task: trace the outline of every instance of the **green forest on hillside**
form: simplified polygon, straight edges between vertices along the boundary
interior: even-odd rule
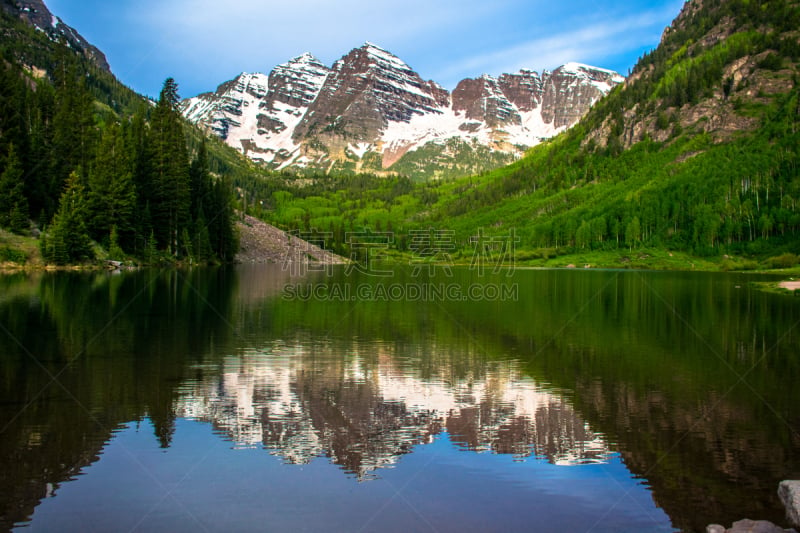
[[[183,123],[176,110],[177,86],[169,79],[157,105],[150,105],[96,66],[45,39],[40,33],[4,15],[3,24],[17,33],[18,39],[4,42],[0,67],[0,176],[0,226],[19,232],[30,231],[30,221],[47,230],[42,240],[45,259],[56,264],[90,259],[99,244],[117,256],[131,256],[144,260],[231,261],[236,250],[231,197],[235,191],[243,210],[287,230],[298,232],[347,257],[353,252],[348,234],[393,234],[389,246],[400,253],[409,253],[409,234],[431,228],[452,232],[456,255],[467,256],[476,235],[515,235],[518,259],[538,261],[554,257],[593,254],[635,255],[635,250],[673,251],[692,258],[736,256],[722,266],[740,268],[795,266],[800,252],[800,181],[797,170],[800,141],[800,75],[800,9],[796,1],[709,0],[689,3],[658,47],[640,59],[629,81],[598,102],[579,124],[557,138],[536,147],[515,163],[478,175],[421,182],[402,175],[278,173],[251,166],[219,140],[203,140],[203,134]],[[708,123],[718,118],[709,113],[692,122],[685,117],[713,105],[749,125],[720,138]],[[728,74],[734,62],[752,64],[751,72],[739,80]],[[50,78],[39,79],[24,65],[43,65]],[[646,132],[632,140],[635,124]],[[754,89],[761,82],[781,90]]]
[[[641,79],[618,87],[596,105],[577,127],[534,149],[516,163],[482,175],[421,184],[399,177],[386,179],[368,175],[334,178],[318,176],[310,182],[279,175],[254,188],[250,211],[290,230],[322,232],[333,249],[347,255],[346,232],[393,231],[395,248],[405,250],[410,230],[432,227],[451,230],[465,250],[479,229],[500,235],[515,231],[523,257],[602,251],[631,251],[641,247],[679,251],[696,256],[742,255],[759,259],[778,255],[783,263],[795,264],[800,250],[800,177],[798,173],[798,148],[800,144],[800,91],[798,81],[800,10],[795,2],[705,1],[683,24],[668,34],[661,46],[640,60],[633,73]],[[757,127],[721,141],[698,126],[683,128],[677,119],[680,111],[712,98],[724,98],[740,117],[756,119]],[[736,88],[724,74],[726,66],[743,57],[758,57],[754,76],[786,81],[790,91],[747,98],[746,81]],[[647,137],[625,149],[626,114],[656,115],[655,126],[667,134],[661,143]],[[730,35],[709,46],[692,45],[721,23],[735,26]],[[589,136],[606,126],[604,147]]]
[[[39,32],[2,12],[2,28],[15,39],[4,39],[0,51],[0,227],[22,235],[30,235],[32,226],[41,233],[41,254],[47,263],[61,265],[91,261],[98,254],[97,242],[112,260],[135,258],[149,263],[174,260],[197,262],[232,261],[237,248],[233,211],[233,193],[227,179],[212,179],[207,148],[187,127],[177,110],[178,88],[174,80],[168,79],[155,105],[119,84],[113,76],[75,53],[63,42],[54,42]]]

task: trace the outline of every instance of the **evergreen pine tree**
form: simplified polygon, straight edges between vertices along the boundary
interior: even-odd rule
[[[156,245],[156,241],[155,236],[152,229],[146,241],[144,249],[144,253],[145,261],[150,264],[154,264],[157,260],[158,256],[158,251]]]
[[[87,211],[85,189],[78,174],[73,171],[68,179],[66,189],[60,199],[59,208],[50,226],[50,232],[46,240],[45,260],[57,264],[64,264],[83,261],[94,257],[91,240],[88,235],[86,224]]]
[[[109,188],[115,172],[116,161],[113,142],[111,139],[113,126],[109,126],[106,130],[98,148],[98,152],[88,176],[87,205],[87,229],[91,238],[97,241],[102,241],[109,236],[110,228],[112,224]]]
[[[208,162],[207,151],[205,139],[202,139],[198,152],[190,167],[191,207],[191,215],[194,220],[197,220],[201,209],[207,209],[210,205],[211,180]]]
[[[13,144],[10,144],[5,162],[4,169],[0,175],[0,227],[6,228],[16,233],[23,234],[29,230],[29,222],[28,203],[24,193],[23,169],[18,158]]]
[[[232,200],[232,193],[228,181],[221,179],[212,184],[211,201],[209,212],[209,222],[208,226],[211,246],[213,251],[217,258],[224,262],[229,262],[233,260],[238,249],[238,238],[235,225],[235,215]]]
[[[208,225],[202,210],[201,211],[195,223],[195,239],[194,248],[198,262],[202,263],[206,263],[213,260],[213,251],[211,247],[209,236]]]
[[[80,74],[80,66],[76,60],[70,56],[66,48],[59,57],[53,74],[54,80],[56,105],[53,118],[53,139],[52,143],[53,163],[53,172],[50,193],[54,195],[61,189],[71,172],[76,171],[85,175],[94,152],[95,138],[95,127],[92,107],[93,99],[86,86],[85,75]]]
[[[52,192],[50,188],[53,181],[53,117],[56,104],[54,88],[48,83],[41,82],[37,84],[30,113],[30,150],[26,169],[25,194],[28,199],[31,214],[39,214],[45,222],[51,218],[57,207],[58,195],[60,191]],[[44,224],[39,224],[40,229]]]
[[[111,211],[111,219],[119,234],[119,244],[122,249],[131,251],[135,249],[137,234],[136,207],[137,203],[137,196],[133,180],[133,175],[129,172],[123,172],[114,177],[111,184],[110,195]]]
[[[23,78],[16,66],[0,60],[0,155],[8,154],[10,145],[14,143],[16,154],[24,170],[29,148],[29,137],[25,117],[28,106],[28,91]]]
[[[109,237],[109,242],[108,253],[111,259],[121,259],[125,257],[125,253],[121,248],[119,244],[119,239],[116,225],[112,225],[111,230]]]
[[[40,226],[41,231],[39,239],[39,245],[40,253],[47,263],[48,259],[49,261],[50,250],[48,241],[46,227],[44,226]]]
[[[149,140],[149,164],[152,182],[152,202],[150,206],[153,230],[159,248],[166,250],[175,256],[179,255],[179,239],[190,220],[190,195],[188,155],[181,117],[177,109],[177,85],[171,77],[165,81],[157,106],[152,116]]]
[[[142,211],[146,204],[152,200],[152,188],[149,156],[150,152],[148,144],[146,120],[147,111],[143,109],[136,112],[129,122],[123,123],[123,127],[126,149],[130,156],[134,182],[137,193],[138,208]]]
[[[89,215],[88,222],[89,234],[97,241],[103,240],[110,235],[112,226],[117,228],[119,243],[124,249],[132,250],[135,242],[135,228],[136,194],[133,181],[132,163],[121,131],[116,123],[112,123],[105,129],[89,179],[88,206]]]

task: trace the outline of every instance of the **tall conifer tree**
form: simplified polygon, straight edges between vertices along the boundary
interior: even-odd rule
[[[0,226],[21,234],[26,232],[29,228],[28,202],[24,194],[23,170],[13,144],[10,144],[4,163],[4,169],[0,175]]]
[[[126,250],[133,250],[135,229],[136,194],[133,179],[132,161],[120,128],[115,122],[106,126],[89,179],[88,204],[89,217],[88,222],[89,233],[96,241],[106,241],[110,236],[112,227],[116,227],[120,246]]]
[[[177,106],[178,102],[177,83],[169,77],[165,82],[157,105],[152,116],[149,140],[149,166],[152,183],[152,202],[150,206],[153,230],[159,247],[178,257],[180,250],[179,238],[190,223],[190,207],[189,162],[182,122]]]
[[[57,264],[66,264],[94,258],[91,240],[86,229],[86,219],[88,214],[85,188],[78,174],[73,171],[67,180],[66,189],[60,198],[59,209],[52,221],[43,252],[46,261]]]
[[[56,106],[53,119],[53,180],[50,193],[56,196],[72,171],[76,171],[85,176],[94,153],[96,132],[92,108],[93,99],[86,86],[85,75],[81,75],[77,61],[68,55],[68,50],[63,50],[53,74],[56,94]]]

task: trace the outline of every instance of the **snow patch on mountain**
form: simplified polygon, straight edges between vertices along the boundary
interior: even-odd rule
[[[559,67],[560,72],[575,74],[580,79],[588,82],[601,91],[605,93],[609,91],[615,86],[624,82],[625,78],[612,70],[595,67],[579,63],[571,62]]]
[[[433,81],[425,81],[401,59],[370,41],[346,54],[329,69],[312,55],[306,53],[274,68],[269,75],[244,73],[216,90],[181,102],[181,110],[188,120],[203,126],[252,159],[279,169],[294,166],[317,166],[327,169],[337,159],[362,160],[369,154],[376,153],[383,168],[388,168],[405,154],[431,143],[442,145],[455,138],[469,143],[478,143],[500,151],[521,154],[524,149],[556,135],[576,122],[594,102],[624,80],[617,72],[578,63],[568,63],[551,72],[526,70],[496,78],[487,75],[461,81],[452,94]]]
[[[230,145],[257,162],[282,166],[298,162],[300,145],[292,140],[293,133],[309,106],[315,99],[330,70],[310,54],[306,53],[276,67],[269,75],[243,73],[230,82],[222,84],[215,93],[207,93],[185,100],[181,104],[181,111],[188,120],[202,125],[222,138]]]
[[[372,149],[374,145],[370,143],[358,143],[356,144],[349,144],[348,149],[352,155],[355,155],[358,159],[362,159],[367,152]]]

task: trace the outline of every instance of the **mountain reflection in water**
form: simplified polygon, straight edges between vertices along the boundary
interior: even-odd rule
[[[176,408],[177,415],[210,422],[240,447],[263,445],[289,463],[304,464],[323,455],[360,479],[369,478],[372,471],[395,463],[401,455],[409,453],[414,445],[430,442],[444,430],[462,449],[512,454],[519,458],[536,456],[558,465],[604,462],[611,451],[600,433],[593,431],[561,395],[541,387],[523,374],[514,361],[496,362],[473,368],[467,377],[452,379],[443,368],[438,374],[423,379],[414,366],[399,362],[394,346],[377,342],[364,346],[353,346],[346,352],[328,345],[315,347],[275,345],[237,357],[227,357],[216,371],[204,373],[201,379],[190,379],[181,387]]]
[[[422,515],[439,530],[546,529],[558,531],[703,530],[708,523],[731,523],[745,516],[783,523],[784,510],[775,494],[779,480],[800,477],[800,407],[795,389],[800,370],[800,300],[755,291],[743,274],[521,270],[493,281],[518,284],[519,301],[322,301],[284,298],[288,283],[317,283],[341,287],[416,281],[409,271],[398,268],[389,279],[349,276],[341,269],[296,280],[278,265],[241,266],[234,269],[145,270],[121,274],[64,272],[0,276],[0,530],[19,525],[47,530],[83,529],[89,517],[97,530],[129,530],[162,501],[168,505],[146,525],[158,529],[186,530],[185,515],[171,509],[173,494],[211,529],[251,530],[268,523],[281,530],[354,530],[364,524],[401,531],[423,527]],[[487,282],[468,269],[453,269],[452,277],[434,276],[429,282],[465,285]],[[415,514],[395,494],[404,487]],[[375,509],[387,511],[374,522]]]

